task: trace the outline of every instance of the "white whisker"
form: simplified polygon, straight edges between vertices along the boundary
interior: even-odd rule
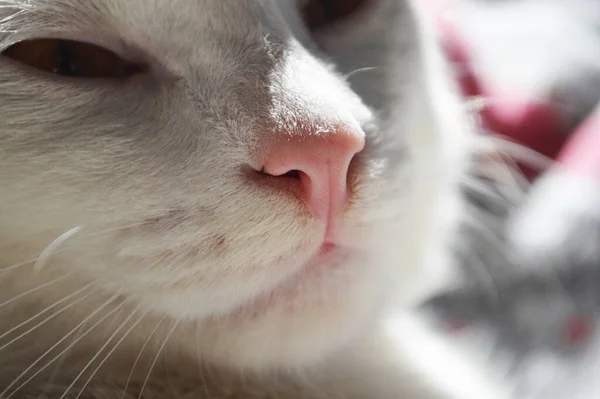
[[[56,248],[67,239],[79,232],[81,239],[92,237],[95,238],[102,235],[124,229],[135,227],[148,223],[144,221],[116,227],[114,227],[85,234],[81,234],[85,231],[85,227],[77,227],[65,233],[55,240],[41,252],[41,254],[34,258],[8,266],[0,268],[0,273],[7,272],[29,264],[34,263],[34,270],[40,270],[44,264],[40,262],[46,262],[47,258],[43,261],[42,258],[50,255],[49,251],[52,249],[52,254],[60,254],[68,251],[70,249],[65,249],[57,250]],[[76,229],[80,229],[77,231],[72,231]]]
[[[76,326],[57,342],[48,349],[40,356],[15,379],[0,394],[0,398],[8,399],[33,379],[66,353],[90,332],[101,323],[120,309],[125,305],[124,301],[111,310],[70,344],[62,351],[48,362],[20,385],[7,397],[5,397],[6,393],[34,367],[44,359],[49,354],[83,326],[103,309],[119,298],[120,294],[116,293],[110,297],[107,301],[84,319]],[[125,282],[123,286],[124,287],[136,278],[143,274],[144,272],[160,263],[158,261],[149,264]]]
[[[50,320],[72,307],[80,303],[92,295],[95,291],[91,291],[76,301],[64,307],[43,320],[17,337],[0,347],[0,351],[1,351],[13,343],[21,339]],[[87,289],[96,283],[91,283],[55,303],[14,327],[0,335],[0,340],[7,336],[21,327],[25,325],[54,307],[69,299]]]
[[[63,243],[81,230],[81,227],[77,226],[59,236],[43,250],[33,266],[33,271],[39,272],[46,265],[47,261],[54,251]]]
[[[110,228],[82,235],[82,238],[94,237],[112,232],[113,232],[126,229],[143,225],[147,223],[147,222],[143,221],[145,222],[139,222],[121,226],[117,227]]]
[[[0,269],[0,273],[12,270],[35,262],[38,258],[36,257],[37,258],[30,259],[26,261],[25,261],[1,268]]]
[[[376,67],[361,67],[363,68],[358,68],[352,71],[344,76],[345,80],[349,80],[354,75],[359,73],[373,71],[379,69]]]
[[[109,332],[114,330],[114,324],[118,322],[120,320],[120,316],[121,314],[125,309],[126,308],[121,308],[108,324],[105,326],[104,330]]]
[[[123,392],[122,399],[124,399],[129,385],[135,369],[146,347],[149,343],[152,337],[158,329],[167,316],[165,314],[159,321],[150,334],[143,345],[135,360],[129,375],[126,382]]]
[[[494,183],[487,183],[475,178],[471,179],[464,179],[462,182],[464,186],[473,192],[485,197],[487,201],[491,201],[495,204],[503,206],[514,205],[511,201],[503,196],[502,193],[496,190],[491,185]]]
[[[490,140],[493,145],[494,150],[502,154],[508,155],[512,159],[528,165],[541,171],[545,170],[554,164],[554,160],[530,148],[506,138],[495,136]]]
[[[37,257],[18,263],[8,266],[1,268],[0,269],[0,273],[2,273],[10,271],[27,265],[33,263],[37,262],[40,256],[37,256]],[[67,251],[67,249],[63,249],[61,250],[57,250],[52,253],[56,254],[63,253]]]
[[[42,372],[55,361],[66,353],[78,342],[96,327],[123,306],[126,304],[123,302],[110,311],[83,333],[79,338],[75,340],[62,351],[42,367],[38,370],[18,387],[9,395],[5,398],[5,394],[36,365],[53,350],[56,348],[83,325],[86,323],[99,312],[119,297],[118,295],[114,295],[91,314],[87,317],[61,339],[53,345],[47,350],[6,387],[2,393],[0,393],[0,398],[8,399],[21,389],[34,378]]]
[[[50,286],[55,284],[65,279],[76,272],[72,271],[52,280],[38,286],[34,288],[28,290],[0,304],[0,308],[10,304],[28,295],[36,292]]]
[[[147,384],[150,377],[152,371],[158,359],[160,354],[164,348],[168,340],[178,325],[180,321],[177,320],[167,334],[163,342],[159,348],[152,362],[148,371],[145,379],[138,396],[138,399],[141,399],[144,389]]]
[[[66,389],[59,399],[63,399],[84,373],[93,363],[104,350],[112,341],[121,330],[133,317],[139,311],[139,305],[123,322],[113,333],[97,352],[82,369],[72,382]],[[83,386],[75,399],[78,399],[85,388],[99,369],[118,346],[144,317],[148,313],[146,312],[131,326],[117,342],[100,363]]]
[[[53,382],[59,377],[60,369],[64,363],[68,358],[65,356],[60,358],[54,367],[52,373],[46,383],[46,384],[37,399],[45,399],[47,390],[51,387]],[[69,345],[73,344],[75,340],[80,338],[84,329],[84,325],[78,329],[77,333],[73,337],[73,339]]]
[[[197,333],[196,340],[196,351],[198,361],[199,371],[200,378],[204,387],[204,390],[207,398],[210,398],[211,396],[209,393],[208,388],[205,377],[204,370],[200,354],[201,353],[200,346],[200,328],[197,322],[196,325],[196,329]]]
[[[173,383],[171,376],[169,372],[168,361],[168,353],[167,349],[165,349],[163,359],[163,364],[165,376],[165,378],[167,382],[173,397],[172,399],[183,399],[180,394],[179,391]]]

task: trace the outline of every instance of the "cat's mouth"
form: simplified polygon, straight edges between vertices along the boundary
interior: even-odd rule
[[[269,309],[272,304],[271,302],[281,300],[287,297],[294,297],[298,288],[304,284],[318,284],[320,280],[330,272],[334,271],[343,267],[352,255],[351,251],[347,249],[331,243],[324,243],[315,254],[304,263],[292,274],[286,279],[275,286],[259,295],[252,300],[241,306],[235,311],[231,315],[235,317],[241,314],[247,314],[250,309],[253,315],[259,314]]]
[[[300,274],[309,272],[313,269],[322,267],[327,268],[328,266],[326,260],[334,254],[340,252],[340,247],[336,244],[328,242],[324,242],[318,250],[301,268]]]
[[[343,266],[344,262],[346,262],[350,254],[349,250],[333,243],[325,242],[321,246],[316,253],[305,262],[291,277],[288,281],[293,285],[305,280],[310,279],[319,278],[326,274]]]
[[[321,246],[320,251],[320,253],[325,254],[326,254],[335,250],[336,250],[337,246],[337,245],[333,243],[326,242]]]

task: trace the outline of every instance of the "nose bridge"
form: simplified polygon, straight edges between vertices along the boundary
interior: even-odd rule
[[[270,115],[277,131],[292,134],[314,134],[325,135],[340,131],[338,127],[342,125],[349,125],[353,128],[360,129],[360,120],[368,113],[358,97],[342,80],[337,74],[312,55],[297,42],[291,42],[288,50],[270,76],[270,88],[271,104]]]

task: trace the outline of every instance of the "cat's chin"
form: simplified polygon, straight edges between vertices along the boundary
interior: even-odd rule
[[[221,333],[218,344],[207,350],[216,356],[216,360],[230,363],[236,367],[245,366],[254,368],[273,367],[307,367],[324,360],[330,355],[346,345],[376,318],[384,307],[387,296],[382,269],[372,263],[355,263],[349,253],[335,251],[322,258],[329,258],[327,263],[315,258],[306,266],[296,281],[222,319],[207,323]]]
[[[322,360],[350,341],[377,315],[383,301],[382,282],[385,278],[384,265],[375,261],[367,262],[368,255],[338,247],[327,245],[287,280],[273,289],[245,302],[227,314],[191,319],[197,332],[192,348],[200,351],[202,357],[213,363],[236,368],[261,369],[288,367],[308,367]],[[190,306],[181,302],[181,307]]]

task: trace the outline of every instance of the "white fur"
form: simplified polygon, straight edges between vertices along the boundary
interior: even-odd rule
[[[477,385],[478,373],[462,372],[472,384],[472,391],[431,353],[416,361],[405,348],[433,342],[420,333],[389,335],[381,325],[391,317],[390,307],[406,303],[435,284],[445,260],[445,238],[459,209],[457,183],[466,165],[469,129],[436,49],[404,0],[377,0],[354,19],[313,37],[303,28],[291,0],[155,0],[57,0],[15,1],[5,9],[3,45],[29,38],[58,36],[92,41],[152,66],[150,72],[121,84],[87,82],[79,84],[34,73],[3,59],[0,65],[0,269],[0,303],[22,296],[0,308],[0,334],[60,300],[64,301],[28,325],[60,313],[1,351],[2,386],[18,387],[71,342],[76,342],[57,369],[53,363],[20,391],[36,395],[44,389],[59,398],[82,369],[86,371],[71,388],[74,395],[109,350],[114,348],[82,397],[120,397],[139,352],[144,347],[128,387],[149,397],[257,397],[356,397],[424,399],[493,399],[491,388]],[[245,165],[257,166],[276,136],[311,133],[335,134],[334,126],[359,125],[367,134],[367,147],[357,159],[352,198],[339,231],[341,251],[319,268],[307,273],[298,272],[319,246],[324,227],[313,219],[295,197],[251,181],[240,170]],[[37,258],[50,244],[55,251],[45,254],[42,267],[33,268]],[[54,344],[55,350],[41,362],[34,361]],[[78,231],[54,246],[56,238]],[[373,71],[350,73],[369,66]],[[106,342],[106,351],[93,358]],[[14,335],[1,338],[0,347]],[[146,380],[150,364],[155,372]]]

